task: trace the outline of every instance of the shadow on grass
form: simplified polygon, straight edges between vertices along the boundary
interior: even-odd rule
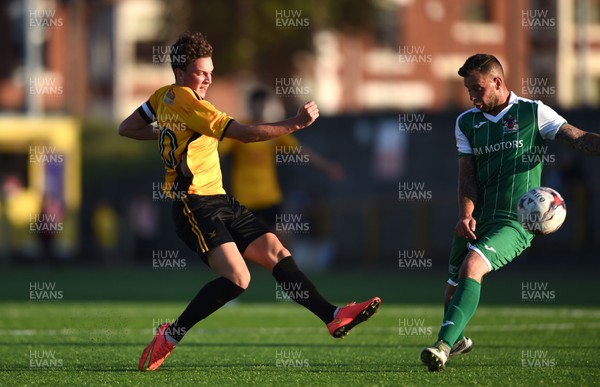
[[[56,342],[48,341],[46,342],[37,340],[30,343],[21,342],[17,343],[13,342],[0,341],[1,346],[21,347],[34,345],[37,347],[41,346],[64,347],[76,346],[77,347],[115,347],[146,346],[149,341],[139,342],[87,342],[83,341],[73,342]],[[340,344],[319,344],[295,343],[291,342],[283,343],[223,343],[214,342],[210,343],[182,343],[182,347],[216,347],[244,347],[267,348],[291,347],[308,348],[325,348],[338,349]],[[396,344],[370,344],[359,343],[355,344],[343,344],[344,347],[355,348],[395,348],[400,347]]]

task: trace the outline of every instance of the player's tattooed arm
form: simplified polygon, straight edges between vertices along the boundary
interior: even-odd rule
[[[458,236],[469,239],[477,239],[474,233],[476,226],[476,222],[472,215],[477,198],[477,193],[475,167],[474,157],[472,155],[464,156],[459,159],[459,178],[458,185],[459,211],[459,219],[455,229]]]
[[[559,129],[556,134],[555,139],[560,142],[564,143],[585,154],[600,156],[600,134],[596,133],[587,132],[580,129],[565,122]]]
[[[158,136],[158,132],[155,127],[145,121],[138,111],[136,110],[119,125],[118,131],[119,135],[139,140],[156,140]]]

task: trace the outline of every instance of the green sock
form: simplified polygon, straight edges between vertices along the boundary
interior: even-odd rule
[[[444,321],[438,335],[438,340],[442,340],[447,343],[452,347],[462,335],[467,324],[475,312],[480,298],[481,284],[471,278],[463,278],[459,280],[457,289],[448,307],[444,317]]]
[[[463,339],[464,337],[464,329],[458,336],[457,340],[455,341],[457,342]],[[444,316],[445,316],[448,310],[449,304],[445,304],[444,307]],[[444,319],[442,322],[445,321]]]

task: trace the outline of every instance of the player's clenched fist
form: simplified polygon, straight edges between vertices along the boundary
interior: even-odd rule
[[[311,101],[298,108],[298,112],[296,117],[300,126],[302,127],[306,127],[312,124],[319,116],[319,112],[317,104],[313,101]]]

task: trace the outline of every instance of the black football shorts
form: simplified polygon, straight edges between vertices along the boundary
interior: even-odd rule
[[[231,195],[209,195],[205,196],[189,195],[181,200],[175,201],[172,208],[172,213],[177,235],[185,242],[188,247],[199,254],[204,262],[208,263],[208,253],[211,249],[228,242],[235,242],[239,250],[243,254],[249,244],[266,233],[270,232],[267,226]]]

